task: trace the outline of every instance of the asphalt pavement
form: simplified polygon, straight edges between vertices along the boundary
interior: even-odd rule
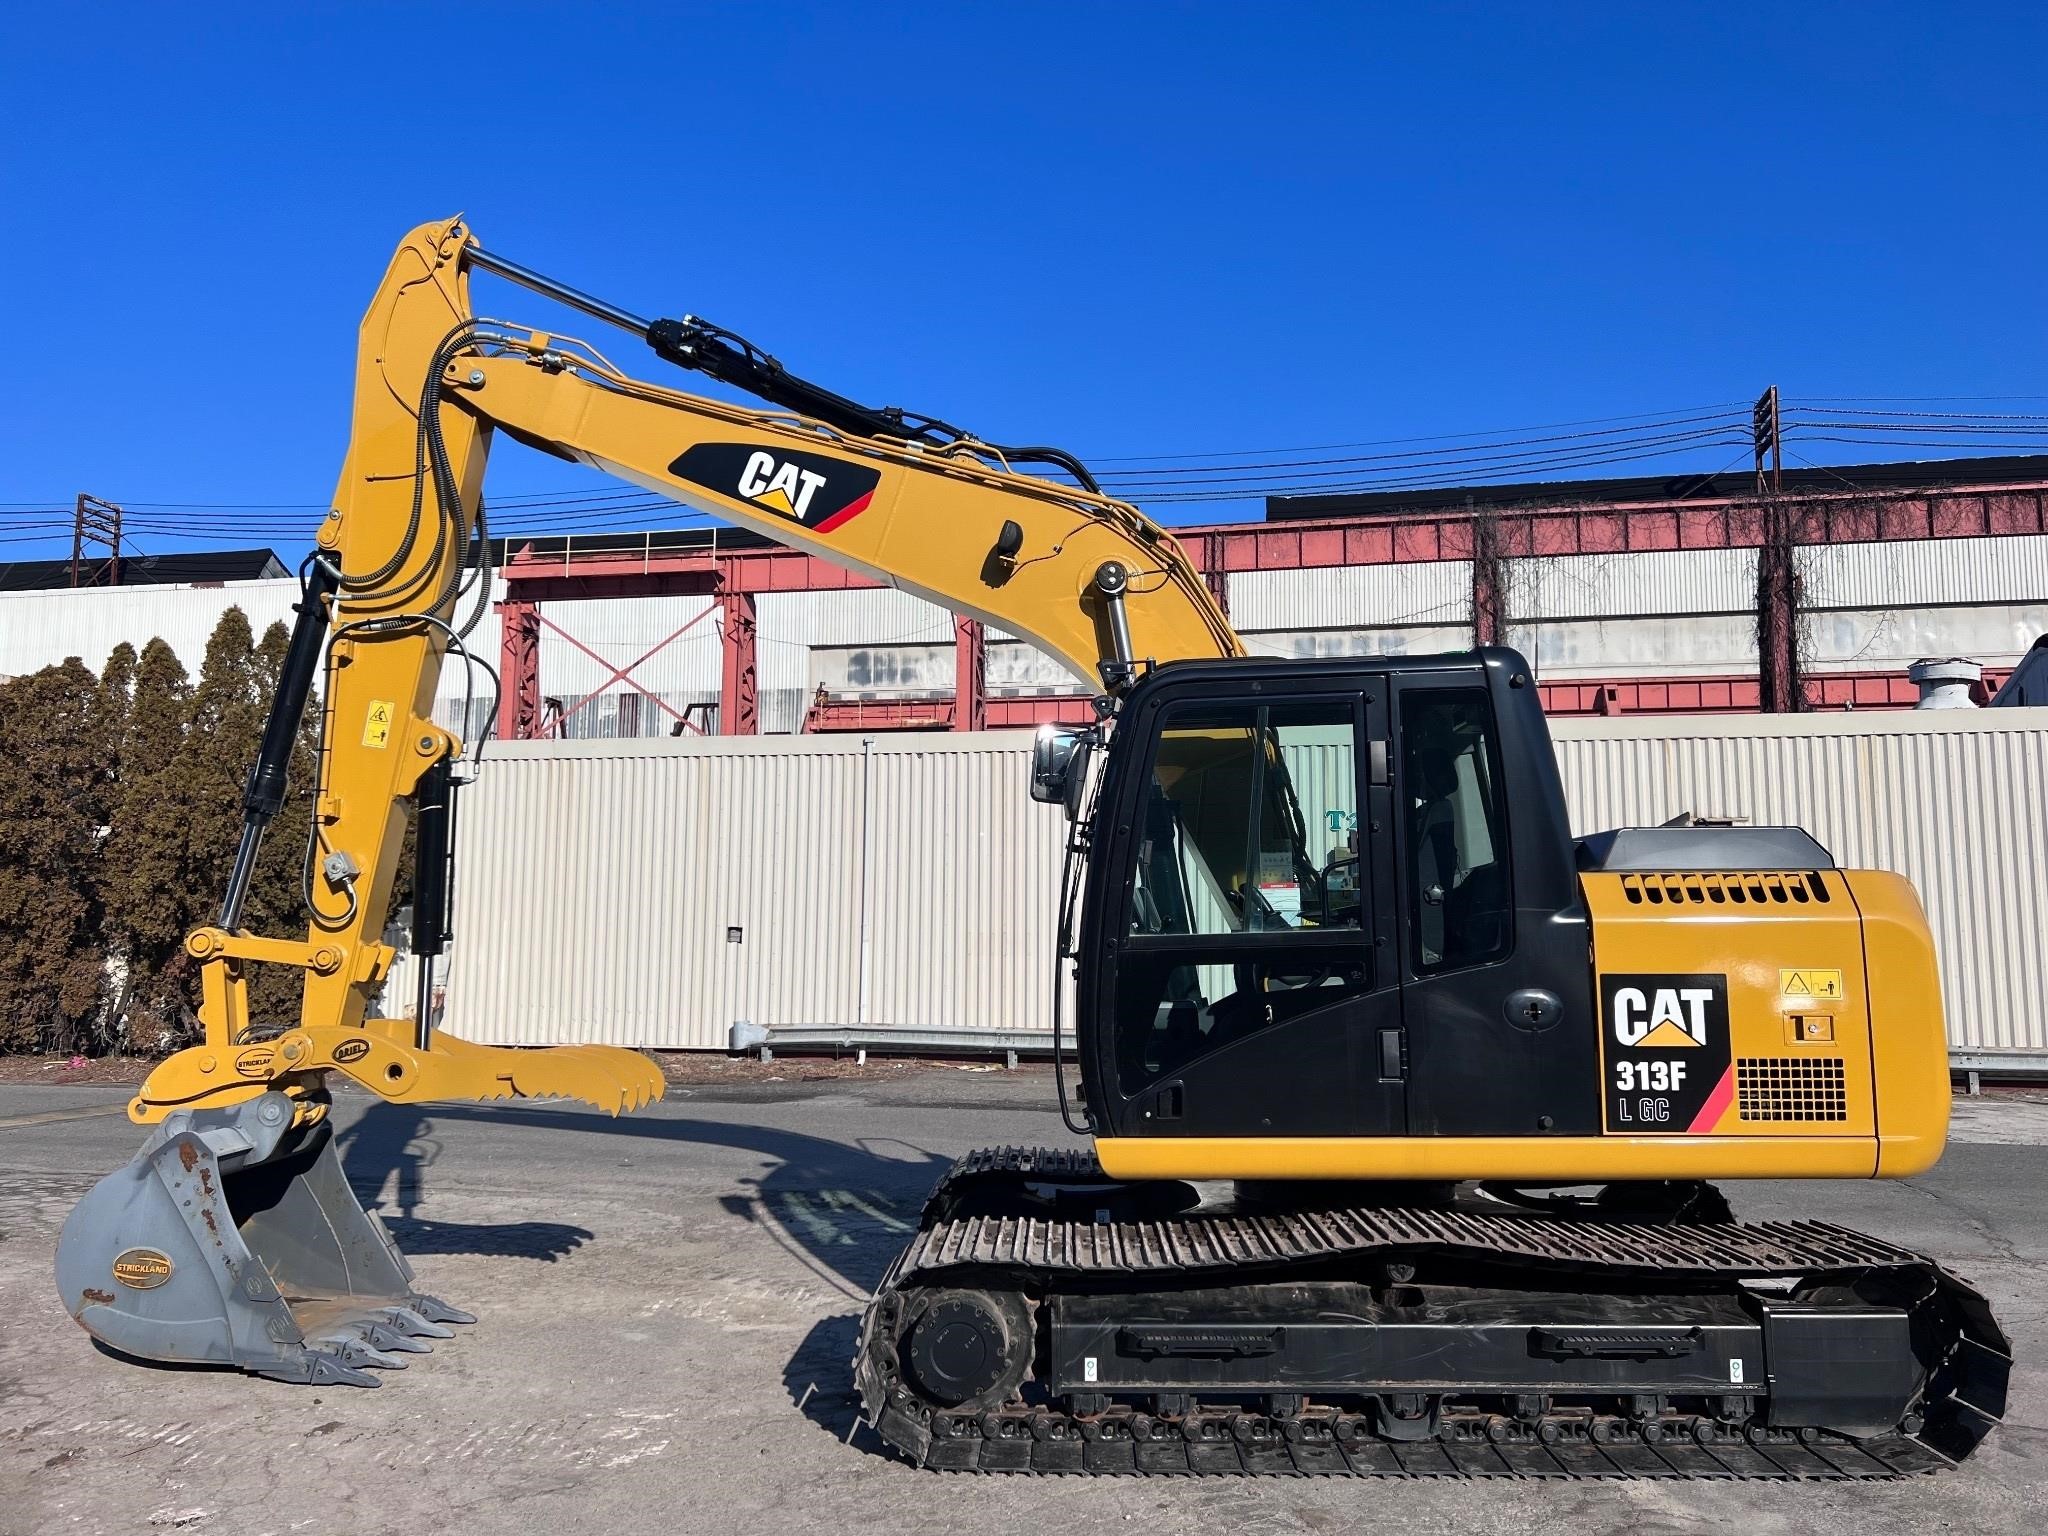
[[[1044,1072],[976,1073],[945,1068],[884,1080],[675,1088],[665,1103],[624,1120],[544,1105],[395,1107],[351,1095],[336,1110],[345,1167],[412,1257],[423,1286],[481,1319],[374,1390],[290,1387],[225,1372],[138,1367],[98,1352],[59,1306],[50,1275],[56,1234],[71,1203],[140,1144],[120,1087],[0,1087],[0,1533],[388,1536],[464,1533],[630,1536],[658,1532],[1190,1532],[1411,1531],[1667,1534],[1737,1528],[1747,1536],[1834,1529],[1860,1536],[2033,1530],[2048,1507],[2048,1102],[1962,1100],[1948,1156],[1932,1174],[1908,1182],[1729,1185],[1738,1217],[1837,1220],[1934,1254],[1986,1292],[2018,1351],[2011,1417],[1967,1466],[1941,1477],[1875,1485],[983,1478],[921,1472],[891,1457],[855,1422],[848,1368],[858,1310],[914,1221],[923,1194],[953,1157],[979,1144],[1064,1142]]]

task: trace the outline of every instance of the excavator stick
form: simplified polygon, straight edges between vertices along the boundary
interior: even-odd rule
[[[165,1119],[130,1163],[101,1181],[69,1215],[60,1238],[56,1266],[60,1293],[79,1326],[120,1354],[158,1361],[231,1366],[278,1381],[377,1386],[369,1367],[395,1368],[474,1317],[416,1289],[412,1270],[379,1220],[356,1200],[337,1157],[325,1109],[272,1090],[227,1108],[176,1111]]]
[[[380,1221],[357,1201],[335,1152],[326,1082],[336,1072],[387,1103],[568,1098],[616,1116],[662,1097],[665,1080],[653,1062],[632,1050],[592,1045],[521,1051],[469,1043],[432,1027],[432,963],[449,941],[453,805],[461,743],[425,716],[443,645],[460,645],[445,601],[413,609],[414,586],[444,590],[471,524],[387,560],[395,588],[344,574],[379,562],[337,533],[339,513],[302,573],[303,593],[259,754],[243,790],[244,829],[217,922],[191,932],[184,947],[200,970],[204,1039],[156,1066],[129,1106],[130,1119],[155,1128],[135,1158],[97,1184],[66,1220],[56,1261],[60,1296],[76,1322],[111,1351],[148,1360],[233,1367],[286,1382],[365,1385],[473,1317],[417,1289],[412,1271]],[[328,662],[323,711],[348,715],[353,730],[323,732],[311,837],[324,848],[325,908],[307,891],[311,927],[303,940],[256,935],[242,921],[265,829],[285,805],[290,762],[324,653]],[[412,939],[421,984],[413,1018],[366,1016],[394,958],[381,939],[407,807],[415,832]],[[290,967],[306,978],[301,1004],[290,1021],[253,1018],[247,969],[256,964]],[[379,377],[359,391],[359,439],[387,426],[373,411],[398,411],[408,443],[413,422]],[[373,506],[361,517],[373,539],[392,509]],[[403,501],[407,485],[369,474],[368,482]],[[336,500],[345,506],[365,476],[351,469]]]

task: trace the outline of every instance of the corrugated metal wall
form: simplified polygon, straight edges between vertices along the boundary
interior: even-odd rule
[[[1027,799],[1028,733],[970,735],[546,742],[496,745],[461,810],[462,869],[446,1023],[460,1036],[503,1044],[593,1040],[673,1047],[723,1047],[731,1022],[1041,1029],[1049,1023],[1061,818]],[[2048,1007],[2039,985],[2039,939],[2048,926],[2048,709],[1791,717],[1656,717],[1552,722],[1576,830],[1660,822],[1686,810],[1806,826],[1845,864],[1895,869],[1913,878],[1930,910],[1944,967],[1952,1045],[1959,1050],[2048,1050]],[[1313,751],[1295,765],[1319,809],[1343,808]]]
[[[0,594],[0,675],[26,674],[74,655],[97,673],[117,645],[127,641],[139,651],[152,637],[166,640],[195,679],[203,661],[206,642],[227,607],[240,605],[258,638],[274,620],[290,625],[300,588],[295,578],[227,583],[211,587],[138,585],[116,588],[52,589]]]
[[[461,871],[446,1023],[458,1036],[507,1044],[589,1039],[677,1047],[723,1047],[735,1018],[766,1024],[876,1023],[1032,1028],[1048,1019],[1060,817],[1027,799],[1028,734],[991,735],[539,742],[495,745],[460,812]]]
[[[1470,561],[1451,560],[1387,565],[1365,565],[1232,573],[1227,580],[1232,623],[1242,631],[1368,626],[1380,628],[1460,622],[1469,617],[1472,579]]]

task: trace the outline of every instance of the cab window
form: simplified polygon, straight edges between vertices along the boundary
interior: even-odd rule
[[[1265,1028],[1329,1006],[1364,990],[1370,977],[1358,866],[1356,746],[1353,702],[1339,699],[1305,703],[1208,703],[1170,708],[1161,721],[1140,806],[1118,975],[1119,1078],[1127,1091],[1178,1071],[1189,1062]]]
[[[1401,702],[1401,748],[1411,963],[1417,975],[1462,968],[1503,958],[1512,947],[1512,909],[1498,753],[1490,702],[1483,689],[1407,692]]]

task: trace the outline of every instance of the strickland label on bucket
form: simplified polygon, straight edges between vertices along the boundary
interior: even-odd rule
[[[1617,974],[1601,976],[1606,1127],[1611,1134],[1704,1134],[1713,1130],[1728,1106],[1731,1065],[1726,976],[1722,974]]]

